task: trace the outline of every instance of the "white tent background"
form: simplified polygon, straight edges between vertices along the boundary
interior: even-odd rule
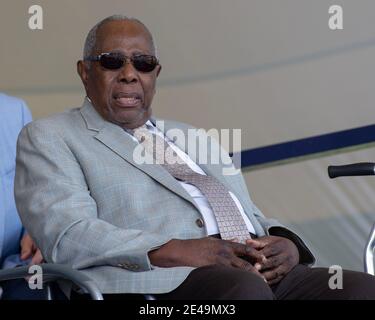
[[[328,27],[328,9],[332,1],[320,0],[197,0],[181,1],[161,0],[103,1],[91,0],[37,1],[44,11],[44,30],[34,31],[28,29],[28,8],[35,2],[23,0],[2,0],[0,4],[0,29],[1,51],[0,90],[25,99],[32,111],[35,119],[79,105],[85,95],[75,70],[75,63],[81,56],[84,39],[88,31],[97,21],[111,14],[123,14],[141,19],[153,32],[163,68],[153,106],[154,114],[159,117],[180,120],[204,128],[242,128],[242,150],[373,124],[375,120],[374,104],[375,64],[375,2],[371,0],[333,1],[344,9],[344,30],[331,31]],[[362,177],[329,180],[326,171],[328,164],[341,164],[375,159],[375,149],[368,147],[363,149],[244,172],[252,198],[265,215],[275,217],[296,230],[310,245],[318,258],[317,265],[339,264],[345,268],[362,270],[363,251],[367,236],[375,217],[375,177]]]

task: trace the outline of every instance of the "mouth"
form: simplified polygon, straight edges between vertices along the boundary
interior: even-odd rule
[[[118,106],[126,108],[136,107],[140,105],[142,101],[141,96],[140,94],[136,93],[130,93],[121,92],[114,94],[113,98]]]

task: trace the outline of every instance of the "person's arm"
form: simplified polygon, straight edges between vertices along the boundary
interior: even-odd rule
[[[264,255],[251,246],[233,241],[217,239],[212,237],[204,237],[206,238],[183,240],[173,239],[157,249],[148,253],[152,264],[156,266],[163,267],[189,266],[194,267],[201,267],[211,265],[224,265],[242,269],[254,273],[263,278],[264,278],[253,265],[257,263],[265,263],[266,259]]]
[[[20,258],[22,261],[26,261],[30,259],[30,264],[39,264],[43,262],[43,258],[40,250],[36,247],[35,243],[23,227],[22,233],[22,237],[20,243],[20,247],[21,249],[20,254]],[[21,116],[20,130],[27,124],[32,121],[32,115],[26,103],[22,100],[20,100]]]
[[[147,253],[151,250],[159,247],[170,240],[168,236],[132,229],[123,229],[98,218],[96,202],[91,196],[79,163],[69,147],[58,133],[49,131],[44,126],[34,122],[24,128],[19,137],[18,143],[15,188],[15,194],[17,206],[22,222],[37,245],[41,250],[46,261],[54,263],[67,263],[78,269],[101,265],[109,265],[122,267],[134,271],[141,271],[150,270],[151,266]]]

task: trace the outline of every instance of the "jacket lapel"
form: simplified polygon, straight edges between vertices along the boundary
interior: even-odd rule
[[[135,148],[138,144],[133,140],[131,136],[124,131],[121,127],[104,120],[97,112],[88,100],[85,98],[85,103],[81,109],[81,113],[89,130],[97,131],[95,138],[101,142],[122,158],[160,183],[171,191],[193,204],[198,209],[193,199],[181,185],[178,181],[171,176],[161,165],[153,164],[138,164],[133,158],[133,153]]]

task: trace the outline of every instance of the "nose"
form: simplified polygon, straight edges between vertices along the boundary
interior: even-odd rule
[[[132,83],[136,83],[138,81],[138,77],[136,69],[134,67],[129,59],[126,59],[126,60],[123,66],[120,70],[118,76],[118,81],[121,82],[128,84]]]

